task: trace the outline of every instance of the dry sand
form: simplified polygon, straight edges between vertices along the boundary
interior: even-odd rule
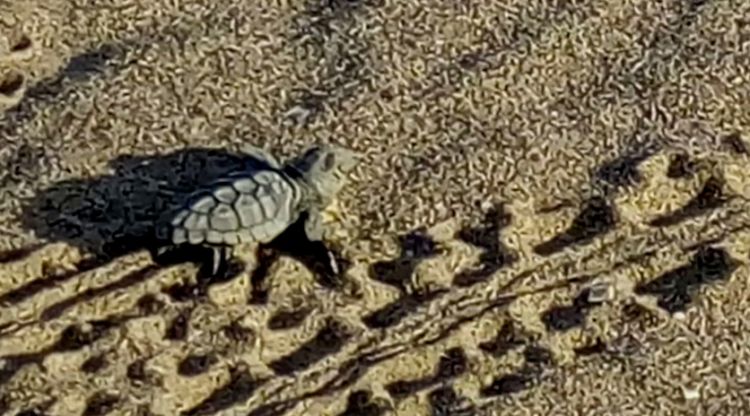
[[[669,0],[287,1],[169,0],[96,2],[83,0],[1,0],[0,9],[0,305],[0,415],[116,415],[733,415],[750,414],[750,319],[749,294],[750,2]],[[368,155],[341,196],[327,237],[345,259],[347,286],[340,290],[325,288],[298,258],[283,256],[269,270],[266,303],[249,302],[249,273],[206,286],[192,263],[157,266],[143,246],[153,220],[186,191],[241,164],[242,144],[253,143],[286,159],[312,142],[338,142]]]

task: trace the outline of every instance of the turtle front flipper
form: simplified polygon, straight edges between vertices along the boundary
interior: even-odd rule
[[[323,221],[322,212],[317,209],[309,209],[307,213],[307,217],[305,221],[304,227],[307,238],[312,242],[322,241],[324,232],[323,225]]]
[[[328,258],[328,263],[330,267],[333,274],[337,276],[341,273],[340,267],[337,260],[335,256],[331,250],[324,246],[326,250],[326,254]]]
[[[326,259],[329,272],[334,276],[339,276],[341,271],[337,260],[333,253],[323,240],[324,229],[323,224],[323,219],[322,212],[318,209],[312,208],[308,210],[304,225],[305,232],[306,236],[310,242],[316,245],[319,245],[324,254],[328,258]]]

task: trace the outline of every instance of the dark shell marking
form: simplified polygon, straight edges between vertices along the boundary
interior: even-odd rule
[[[177,213],[171,222],[172,228],[171,240],[175,244],[194,244],[232,245],[249,242],[269,242],[296,220],[298,206],[300,201],[300,191],[297,185],[292,183],[283,173],[270,170],[261,170],[251,174],[224,179],[216,183],[209,192],[204,190],[196,194],[189,205]]]

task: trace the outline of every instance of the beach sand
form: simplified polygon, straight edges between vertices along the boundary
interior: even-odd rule
[[[0,0],[0,405],[0,415],[112,415],[744,415],[750,407],[750,230],[750,1],[513,0],[441,1],[172,1]],[[346,269],[340,286],[331,287],[299,257],[282,255],[267,270],[267,297],[251,296],[252,257],[229,277],[207,280],[196,262],[157,264],[146,249],[154,221],[189,191],[242,165],[244,146],[258,146],[286,160],[313,143],[336,143],[363,153],[365,157],[327,215],[326,238]]]

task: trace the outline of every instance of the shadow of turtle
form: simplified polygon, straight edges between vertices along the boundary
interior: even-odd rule
[[[109,260],[146,248],[155,257],[155,249],[164,243],[157,238],[155,226],[188,201],[192,192],[227,174],[255,167],[270,166],[257,156],[208,148],[189,148],[161,155],[126,155],[118,157],[109,163],[112,173],[90,178],[69,179],[53,184],[25,202],[21,222],[25,228],[33,231],[40,238],[50,241],[62,241],[94,254],[98,259]],[[191,253],[182,252],[181,258],[194,258],[196,248],[187,248]],[[167,262],[177,261],[171,255],[163,258]]]
[[[191,148],[160,155],[124,155],[110,162],[111,173],[91,178],[80,178],[61,181],[43,190],[33,197],[25,201],[21,224],[40,238],[49,241],[62,241],[93,255],[77,264],[74,271],[47,275],[1,296],[0,302],[18,302],[52,286],[73,278],[81,273],[103,266],[117,258],[146,249],[154,262],[161,266],[190,262],[199,266],[196,284],[172,288],[176,298],[201,297],[208,286],[233,279],[245,269],[236,259],[229,259],[219,273],[212,273],[213,249],[208,246],[181,245],[176,247],[157,230],[193,197],[196,190],[206,187],[218,179],[237,172],[273,167],[257,153],[243,153],[207,148]],[[271,243],[262,245],[263,257],[259,266],[252,274],[252,282],[260,287],[272,263],[280,255],[290,256],[303,262],[325,286],[334,287],[336,270],[326,270],[331,263],[331,256],[338,256],[335,250],[329,250],[323,242],[309,242],[304,233],[304,215]],[[147,278],[151,274],[145,273],[110,284],[114,288],[119,288]],[[344,259],[336,258],[341,265],[349,265]]]

